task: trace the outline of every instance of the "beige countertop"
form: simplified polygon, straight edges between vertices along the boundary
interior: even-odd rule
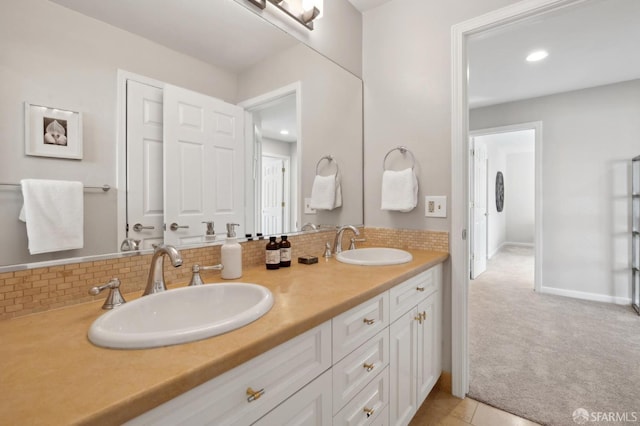
[[[368,267],[343,264],[331,259],[320,258],[318,264],[308,265],[293,263],[291,267],[267,272],[263,267],[246,269],[242,278],[234,281],[258,283],[270,289],[274,297],[274,305],[266,315],[243,328],[218,336],[186,344],[145,350],[115,350],[96,347],[87,340],[87,331],[92,322],[105,311],[100,310],[102,302],[93,302],[0,322],[0,417],[5,424],[120,424],[306,331],[388,289],[412,276],[446,260],[449,254],[440,252],[410,250],[414,258],[412,262],[394,266]],[[219,273],[202,273],[205,282],[221,282]],[[125,295],[128,301],[139,295]],[[127,283],[123,281],[122,288],[126,294]]]

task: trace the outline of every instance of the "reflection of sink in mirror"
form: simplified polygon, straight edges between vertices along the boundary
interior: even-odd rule
[[[400,249],[390,248],[375,247],[373,248],[365,248],[343,251],[336,255],[337,260],[344,263],[367,266],[379,266],[400,264],[410,262],[413,258],[410,253]]]
[[[270,310],[273,304],[273,297],[271,291],[260,285],[245,283],[224,283],[180,288],[139,298],[103,314],[91,326],[88,333],[89,340],[99,346],[123,349],[135,349],[165,346],[190,342],[207,338],[240,328],[260,318]]]

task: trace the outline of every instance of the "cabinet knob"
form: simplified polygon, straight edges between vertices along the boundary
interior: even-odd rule
[[[372,371],[375,367],[375,364],[364,363],[363,366],[366,370],[368,372]]]
[[[374,413],[374,409],[369,408],[365,407],[363,410],[367,417],[367,418],[371,417]]]
[[[423,319],[421,314],[419,313],[418,315],[413,318],[419,322],[419,324],[422,324]]]
[[[417,287],[416,290],[421,292],[425,291],[425,288],[423,287]]]
[[[364,318],[363,321],[365,324],[370,325],[374,324],[375,320],[374,319],[370,319]]]
[[[255,391],[250,387],[246,389],[247,400],[248,402],[252,402],[258,399],[265,393],[264,388],[257,391]]]

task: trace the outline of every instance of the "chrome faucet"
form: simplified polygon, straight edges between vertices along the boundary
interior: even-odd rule
[[[166,245],[162,244],[155,247],[154,253],[151,262],[147,284],[142,296],[162,292],[167,290],[164,278],[163,260],[165,254],[169,256],[171,262],[174,267],[178,267],[182,265],[183,261],[179,251],[174,247],[170,245]]]
[[[357,228],[351,225],[344,225],[337,230],[334,242],[334,253],[337,254],[342,252],[342,240],[344,231],[348,229],[353,232],[355,236],[359,236],[360,234]]]
[[[301,231],[309,231],[307,230],[317,231],[318,229],[316,225],[310,222],[307,222],[302,226]]]

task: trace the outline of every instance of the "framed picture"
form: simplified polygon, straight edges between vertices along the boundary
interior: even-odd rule
[[[25,102],[25,155],[72,159],[82,159],[83,155],[82,130],[82,114],[79,112],[48,107]]]

